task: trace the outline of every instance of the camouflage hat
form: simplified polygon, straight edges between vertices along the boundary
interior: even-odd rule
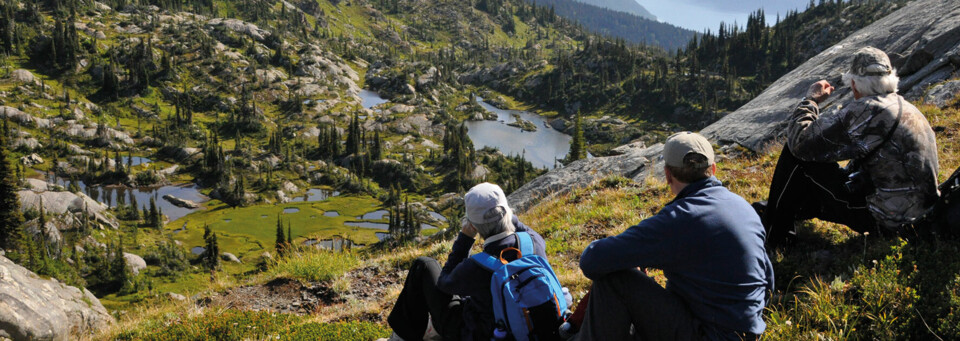
[[[885,76],[891,74],[893,69],[889,58],[885,52],[873,47],[864,47],[857,51],[853,59],[850,72],[855,75],[860,76]]]
[[[688,154],[693,153],[703,155],[706,159],[706,164],[696,166],[701,167],[705,167],[714,164],[714,154],[712,146],[706,138],[699,134],[685,131],[677,133],[669,137],[664,144],[662,157],[667,165],[673,167],[684,167],[684,159]]]

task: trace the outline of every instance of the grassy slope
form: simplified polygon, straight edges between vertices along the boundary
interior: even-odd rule
[[[960,335],[960,241],[911,242],[860,235],[842,226],[815,220],[804,223],[799,232],[799,241],[790,247],[771,252],[777,274],[777,291],[765,317],[768,324],[766,340],[916,339],[958,339]],[[546,239],[548,256],[562,283],[571,288],[576,300],[583,296],[590,284],[577,267],[579,255],[590,241],[617,234],[655,213],[672,198],[665,183],[652,177],[639,184],[622,178],[607,178],[590,186],[542,203],[521,215],[521,220],[539,231]],[[730,190],[752,201],[766,199],[767,185],[780,152],[773,152],[721,158],[718,175]],[[401,273],[418,256],[429,256],[444,261],[450,249],[450,241],[432,241],[417,245],[375,247],[354,255],[362,259],[356,268],[375,268],[381,273]],[[385,294],[366,300],[349,299],[345,302],[322,307],[305,320],[315,322],[369,320],[371,316],[380,316],[382,333],[386,333],[385,318],[401,288],[399,283],[385,287]],[[933,127],[944,128],[937,134],[942,180],[960,165],[960,138],[956,135],[960,124],[960,102],[951,109],[941,110],[925,105],[920,106]],[[214,324],[234,318],[232,312],[224,317],[210,313],[184,311],[179,303],[136,313],[136,317],[122,320],[117,329],[101,335],[115,335],[121,329],[136,328],[150,337],[165,333],[172,327],[148,333],[145,327],[162,321],[175,326],[197,316],[205,316]],[[359,284],[331,276],[330,284],[341,291]],[[648,269],[662,284],[665,280],[659,270]],[[283,275],[297,277],[295,273],[270,272],[267,276]]]

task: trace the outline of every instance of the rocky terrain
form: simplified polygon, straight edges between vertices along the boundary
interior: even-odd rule
[[[35,274],[0,255],[0,338],[9,338],[15,340],[70,340],[72,335],[88,335],[103,329],[114,323],[114,319],[91,292],[66,285],[54,279],[42,279]]]

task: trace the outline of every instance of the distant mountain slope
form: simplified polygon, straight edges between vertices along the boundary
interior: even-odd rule
[[[609,36],[622,38],[633,43],[643,43],[660,46],[668,50],[672,50],[685,47],[696,32],[672,25],[651,20],[637,15],[595,6],[583,2],[607,2],[608,7],[614,3],[633,1],[634,0],[581,0],[544,0],[530,0],[538,5],[554,8],[557,15],[573,20],[581,24],[588,30]]]
[[[577,0],[575,1],[595,6],[632,14],[651,20],[657,20],[657,18],[645,8],[634,0]]]

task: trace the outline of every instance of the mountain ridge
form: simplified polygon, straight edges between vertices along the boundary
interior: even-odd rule
[[[617,11],[633,14],[650,20],[657,21],[657,17],[640,4],[634,0],[574,0],[576,1],[584,3]]]

